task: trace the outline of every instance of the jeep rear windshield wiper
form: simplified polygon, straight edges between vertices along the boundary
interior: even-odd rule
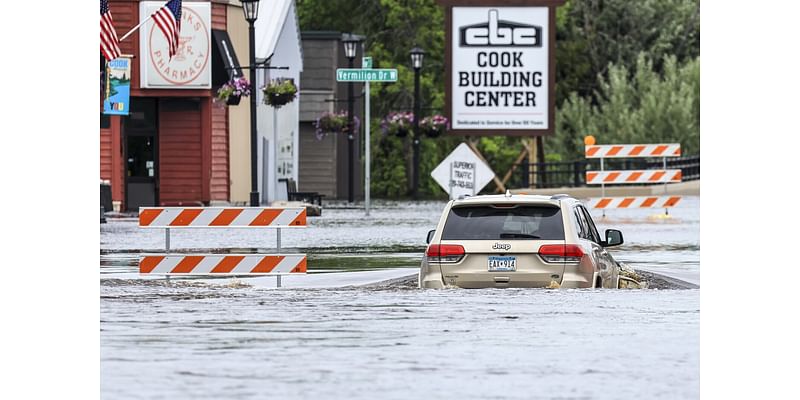
[[[535,235],[520,233],[501,233],[499,238],[525,238],[536,239],[540,239],[540,237]]]

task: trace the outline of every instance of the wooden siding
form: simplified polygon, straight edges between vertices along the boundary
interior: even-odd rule
[[[211,21],[212,29],[216,29],[223,30],[227,31],[227,4],[212,3],[211,10]],[[212,46],[216,45],[212,43]]]
[[[298,191],[309,191],[318,192],[329,198],[337,198],[336,187],[337,182],[336,154],[334,150],[336,145],[335,135],[327,135],[320,141],[316,140],[315,130],[313,124],[305,122],[300,122],[300,143],[298,181]]]
[[[221,201],[229,201],[229,189],[228,134],[227,130],[228,124],[228,107],[212,106],[211,155],[210,196],[210,200]]]
[[[112,14],[115,30],[120,38],[128,32],[139,23],[139,1],[115,1],[111,0],[109,3],[109,8]],[[139,30],[137,30],[122,42],[120,42],[120,48],[123,55],[139,55]],[[138,89],[140,85],[139,62],[137,57],[132,60],[131,77],[131,89]]]
[[[196,109],[188,109],[178,106],[170,107],[169,103],[175,100],[161,101],[159,117],[159,202],[163,205],[189,205],[202,203],[202,190],[203,186],[202,177],[202,122],[200,105],[195,102]],[[182,106],[187,101],[179,101]]]
[[[100,129],[100,179],[107,180],[114,180],[112,174],[112,135],[110,127],[109,129]]]

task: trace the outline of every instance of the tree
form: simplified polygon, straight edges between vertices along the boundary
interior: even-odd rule
[[[633,74],[624,66],[609,65],[607,76],[598,77],[599,90],[595,94],[595,101],[572,92],[557,113],[556,124],[558,133],[550,148],[570,159],[583,158],[583,137],[590,134],[595,136],[599,143],[618,143],[623,144],[669,142],[681,143],[683,154],[699,154],[700,103],[699,98],[700,90],[699,57],[680,66],[675,56],[666,56],[661,61],[662,75],[655,71],[654,62],[642,53],[638,56]]]

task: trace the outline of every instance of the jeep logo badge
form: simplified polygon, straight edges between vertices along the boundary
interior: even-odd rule
[[[499,20],[497,9],[490,9],[488,13],[488,22],[466,26],[460,28],[460,38],[459,45],[462,47],[515,46],[538,47],[542,47],[542,27],[501,20]]]
[[[498,250],[506,250],[506,251],[511,249],[511,244],[503,243],[495,243],[492,247],[493,249]]]

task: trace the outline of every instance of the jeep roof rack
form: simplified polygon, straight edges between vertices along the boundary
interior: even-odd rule
[[[552,195],[551,198],[552,200],[556,200],[564,198],[569,198],[573,197],[567,194],[554,194],[556,195]]]

